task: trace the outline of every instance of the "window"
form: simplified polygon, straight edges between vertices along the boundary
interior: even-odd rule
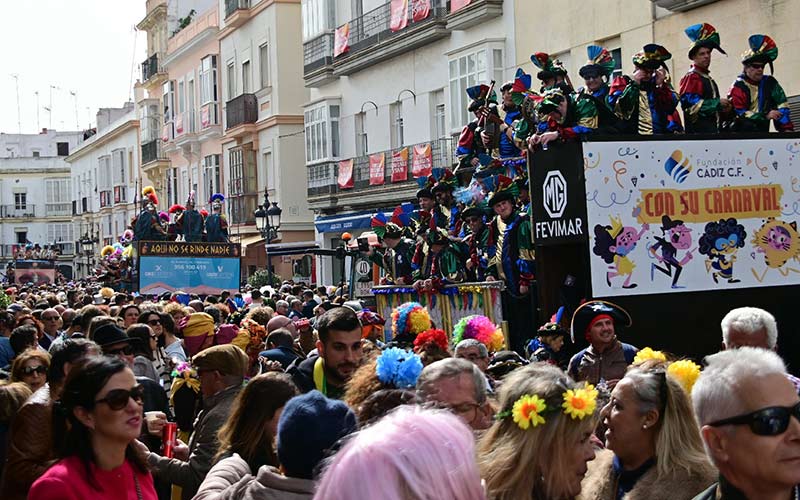
[[[366,112],[359,112],[354,117],[355,122],[356,156],[365,156],[368,152],[368,136],[366,128]]]
[[[227,81],[227,88],[228,92],[227,97],[228,100],[232,100],[236,96],[235,75],[235,62],[232,61],[227,64],[227,75],[226,73]]]
[[[118,149],[113,151],[111,156],[112,160],[112,174],[113,184],[116,185],[126,184],[126,166],[125,149]]]
[[[329,159],[339,158],[339,117],[340,109],[339,105],[322,104],[305,111],[304,116],[306,151],[306,163],[311,163]]]
[[[70,211],[70,179],[66,178],[58,179],[46,179],[45,184],[45,197],[46,215],[50,216],[69,215]],[[47,241],[55,241],[51,239]]]
[[[617,48],[610,51],[615,63],[613,72],[610,78],[609,84],[615,78],[622,76],[623,72],[622,71],[622,65],[621,48]]]
[[[260,88],[267,88],[270,84],[269,75],[270,77],[269,64],[269,47],[268,43],[265,43],[259,47],[259,59],[260,81]]]
[[[36,150],[33,150],[32,153],[33,158],[40,158],[40,151]]]
[[[215,154],[213,155],[205,156],[203,160],[203,169],[204,185],[206,188],[209,195],[220,192],[220,154]]]
[[[444,90],[442,89],[431,93],[432,120],[432,127],[433,139],[443,138],[447,136],[446,123],[446,112],[444,100]]]
[[[402,147],[404,143],[404,129],[402,109],[402,102],[398,101],[390,105],[390,121],[391,119],[390,127],[391,135],[390,140],[392,150],[393,149]]]
[[[183,114],[185,110],[186,106],[185,104],[186,100],[185,89],[185,85],[184,81],[178,81],[178,91],[176,96],[177,98],[177,111],[179,114]]]
[[[187,81],[186,94],[186,117],[184,125],[189,133],[193,133],[196,129],[194,125],[195,117],[195,84],[194,79],[190,79]]]
[[[15,230],[15,232],[17,240],[17,244],[26,244],[28,243],[27,232],[28,231],[22,230]]]
[[[238,224],[254,222],[254,213],[257,203],[256,168],[256,154],[250,143],[241,147],[232,148],[229,152],[230,175],[229,198],[229,207],[232,224]]]
[[[169,123],[174,119],[175,107],[174,109],[175,99],[175,81],[168,81],[163,84],[163,89],[164,123]]]
[[[332,0],[302,0],[302,13],[303,35],[304,41],[315,37],[332,28],[335,24],[335,15],[334,8],[335,2]]]
[[[251,72],[250,74],[251,68],[250,61],[245,61],[242,65],[242,94],[250,93],[251,89]]]
[[[217,101],[217,77],[216,73],[217,63],[216,55],[211,55],[202,59],[201,62],[199,77],[200,89],[200,105]]]
[[[57,147],[57,155],[60,156],[68,156],[69,154],[69,143],[67,142],[58,142],[56,143]]]
[[[142,107],[142,119],[141,123],[142,133],[142,142],[145,144],[160,139],[160,116],[157,104],[152,104]]]
[[[68,242],[74,242],[73,230],[74,226],[70,223],[55,223],[47,225],[47,237],[46,241],[49,243]]]
[[[27,192],[14,192],[15,207],[14,205],[15,210],[27,210]]]
[[[470,121],[467,107],[469,103],[469,98],[466,93],[467,88],[481,84],[489,84],[493,78],[496,82],[496,86],[502,85],[503,67],[503,53],[501,49],[491,49],[487,47],[466,54],[458,55],[449,61],[450,120],[450,126],[452,130],[459,129]]]
[[[271,150],[267,150],[262,153],[263,167],[266,173],[266,182],[265,187],[267,190],[274,191],[276,186],[275,179],[275,174]]]
[[[191,188],[197,195],[202,200],[208,200],[211,193],[202,193],[198,188],[199,184],[198,182],[199,178],[198,171],[198,167],[199,166],[195,165],[191,167]]]

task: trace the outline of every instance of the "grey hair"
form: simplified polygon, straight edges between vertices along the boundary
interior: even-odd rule
[[[754,307],[740,307],[732,310],[728,312],[721,322],[721,326],[723,338],[723,342],[728,349],[731,328],[744,333],[750,335],[762,330],[766,331],[767,337],[767,348],[774,350],[777,344],[778,332],[777,324],[774,316],[765,310]]]
[[[482,404],[486,401],[487,395],[487,382],[483,373],[479,370],[475,364],[464,359],[454,358],[447,358],[435,362],[425,367],[418,378],[416,388],[418,397],[424,401],[430,400],[431,396],[437,392],[436,387],[439,380],[449,378],[453,378],[463,374],[468,374],[472,376],[475,389],[475,399],[477,403]]]
[[[458,357],[459,351],[473,347],[477,347],[482,358],[488,357],[488,350],[486,346],[478,340],[474,339],[464,339],[458,343],[455,347],[454,352],[455,356]]]
[[[692,400],[696,417],[700,426],[737,415],[745,410],[739,386],[748,379],[759,378],[771,375],[787,375],[786,367],[782,359],[773,351],[750,347],[744,347],[739,349],[723,351],[704,358],[707,366],[701,373],[692,390]]]
[[[285,300],[278,300],[276,303],[276,308],[279,307],[284,306],[288,308],[290,307],[288,302]]]

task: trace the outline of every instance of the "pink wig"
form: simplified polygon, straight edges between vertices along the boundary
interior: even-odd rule
[[[486,500],[475,458],[473,434],[460,419],[448,412],[422,409],[417,407],[403,406],[356,434],[331,460],[322,477],[314,500],[373,500],[377,491],[382,500],[439,499]]]

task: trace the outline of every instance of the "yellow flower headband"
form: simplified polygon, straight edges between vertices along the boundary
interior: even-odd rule
[[[688,395],[690,396],[693,386],[700,375],[701,367],[692,361],[684,359],[668,363],[667,370],[667,374],[671,376],[680,383]],[[662,352],[646,347],[639,351],[633,361],[633,366],[648,360],[654,360],[667,362],[667,356]]]
[[[512,409],[497,414],[496,419],[502,419],[511,416],[513,420],[521,429],[526,430],[530,427],[535,427],[546,422],[544,414],[551,411],[558,411],[558,408],[549,408],[545,400],[537,395],[526,394],[520,397],[513,405]],[[574,419],[582,420],[586,417],[591,415],[596,411],[598,391],[591,385],[587,385],[583,388],[569,389],[562,393],[562,402],[561,406],[563,413]]]

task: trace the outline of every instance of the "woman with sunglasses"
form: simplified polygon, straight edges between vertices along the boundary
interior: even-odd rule
[[[36,349],[27,349],[13,360],[11,371],[11,382],[22,382],[29,386],[32,392],[36,392],[40,388],[46,384],[46,376],[50,363],[51,357],[47,352]]]
[[[63,441],[57,444],[60,460],[32,485],[28,498],[32,500],[73,499],[156,500],[157,496],[144,457],[138,454],[132,443],[141,433],[143,414],[142,403],[143,391],[132,372],[121,359],[97,356],[70,370],[66,380],[59,409],[54,419],[57,436],[64,436]]]
[[[602,411],[607,450],[601,451],[589,465],[587,474],[582,484],[581,500],[624,500],[636,498],[654,500],[691,499],[714,482],[716,472],[706,456],[690,400],[679,379],[668,372],[667,362],[651,359],[631,366],[611,393],[611,400]]]
[[[164,337],[164,317],[167,315],[155,310],[146,311],[139,315],[138,322],[148,325],[156,336],[157,346],[152,352],[152,360],[155,370],[158,375],[158,380],[163,386],[168,387],[171,382],[171,375],[173,365],[163,348],[165,344]]]

